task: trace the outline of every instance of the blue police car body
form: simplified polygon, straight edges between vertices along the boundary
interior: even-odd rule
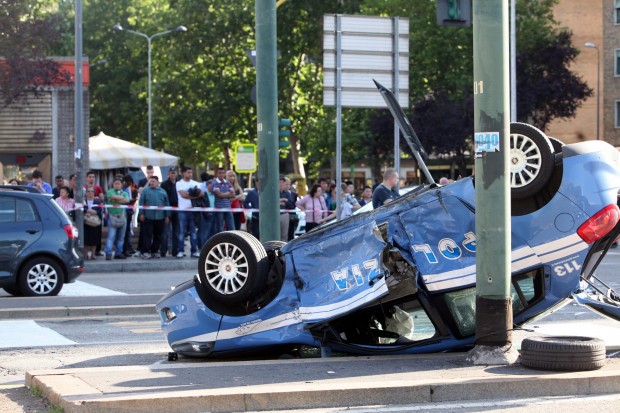
[[[475,339],[475,293],[476,271],[475,191],[473,178],[466,178],[444,186],[433,184],[421,186],[387,205],[315,230],[285,244],[277,242],[262,244],[248,233],[236,231],[220,233],[210,239],[202,249],[197,275],[162,298],[156,306],[168,341],[174,351],[187,356],[215,357],[283,346],[309,345],[356,354],[401,354],[445,351],[472,346]],[[620,162],[617,150],[605,142],[591,141],[556,147],[545,183],[529,193],[521,191],[513,204],[511,244],[511,289],[513,320],[519,326],[565,304],[572,298],[610,317],[620,320],[620,297],[596,278],[595,271],[613,241],[620,235],[619,210],[616,204],[620,183]]]

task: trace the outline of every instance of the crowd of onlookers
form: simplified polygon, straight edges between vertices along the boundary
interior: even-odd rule
[[[98,256],[121,259],[131,256],[146,258],[158,258],[170,255],[179,258],[186,257],[185,240],[189,238],[189,256],[198,257],[202,246],[215,234],[227,230],[240,230],[245,223],[247,230],[260,239],[260,224],[259,203],[260,183],[256,179],[254,187],[246,193],[240,185],[234,170],[217,169],[215,176],[204,172],[200,176],[200,182],[195,180],[192,167],[170,168],[162,183],[154,173],[154,169],[150,164],[146,169],[146,177],[135,183],[131,175],[116,175],[107,191],[95,183],[97,173],[88,170],[84,187],[84,200],[81,206],[75,204],[76,174],[66,179],[60,175],[55,177],[54,186],[44,181],[40,171],[35,170],[28,185],[42,192],[52,194],[55,201],[74,220],[77,206],[83,209],[85,258],[93,260]],[[285,176],[281,176],[279,183],[280,219],[280,240],[285,242],[293,239],[299,222],[298,211],[305,213],[305,232],[325,222],[336,218],[337,192],[336,182],[321,178],[312,183],[307,195],[299,197],[295,183]],[[391,168],[385,171],[383,182],[373,188],[365,185],[358,200],[352,181],[341,184],[340,219],[345,218],[364,205],[370,203],[377,207],[398,197],[398,173]],[[140,229],[137,245],[133,248],[132,235],[136,222]],[[102,245],[102,230],[105,226],[107,230],[106,244]],[[219,210],[191,210],[197,207],[211,207]],[[9,184],[20,184],[15,178]],[[249,210],[246,223],[246,214],[242,209]]]

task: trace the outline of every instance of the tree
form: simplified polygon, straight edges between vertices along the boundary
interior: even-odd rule
[[[588,97],[592,96],[593,92],[575,73],[570,70],[570,65],[575,59],[579,52],[571,43],[572,33],[563,29],[554,37],[542,39],[528,48],[522,48],[519,52],[517,58],[517,117],[519,121],[530,123],[542,130],[546,128],[553,119],[574,117],[577,110]]]
[[[54,14],[40,15],[43,2],[34,7],[26,0],[3,0],[0,12],[0,49],[3,55],[0,64],[0,94],[2,98],[1,108],[23,101],[29,92],[37,93],[41,88],[54,84],[68,82],[70,78],[69,74],[62,70],[59,63],[47,58],[48,54],[58,45],[62,37],[56,27],[61,21],[60,17]]]
[[[441,27],[434,24],[435,2],[431,0],[420,1],[410,5],[404,0],[385,2],[378,0],[367,0],[365,12],[377,14],[382,13],[406,15],[410,18],[410,41],[412,49],[410,80],[410,95],[415,103],[412,113],[412,123],[426,148],[438,155],[455,156],[460,168],[464,168],[463,152],[468,149],[473,132],[473,105],[471,101],[471,87],[473,80],[473,56],[472,29]],[[553,18],[553,8],[558,0],[524,0],[517,3],[517,98],[518,120],[531,123],[544,130],[553,119],[573,117],[577,109],[592,92],[587,86],[569,67],[579,52],[571,44],[571,32],[558,28],[558,24]],[[392,134],[390,123],[374,119],[374,134],[377,139],[385,139]]]

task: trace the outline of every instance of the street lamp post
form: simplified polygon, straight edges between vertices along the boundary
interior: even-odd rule
[[[584,44],[584,46],[596,49],[597,53],[597,77],[596,108],[596,139],[599,140],[600,138],[600,52],[598,47],[594,43],[588,42]]]
[[[183,32],[188,31],[186,27],[182,25],[172,29],[149,35],[136,31],[128,29],[124,29],[120,24],[113,25],[113,30],[118,31],[123,31],[143,37],[147,40],[148,48],[148,148],[152,148],[152,105],[151,82],[152,84],[151,66],[152,40],[157,37],[174,32]]]

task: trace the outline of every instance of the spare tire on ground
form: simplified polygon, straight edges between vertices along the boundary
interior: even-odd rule
[[[599,369],[605,365],[606,359],[606,350],[604,341],[598,338],[571,336],[535,336],[524,339],[521,346],[521,365],[534,369],[556,371],[585,371]]]

